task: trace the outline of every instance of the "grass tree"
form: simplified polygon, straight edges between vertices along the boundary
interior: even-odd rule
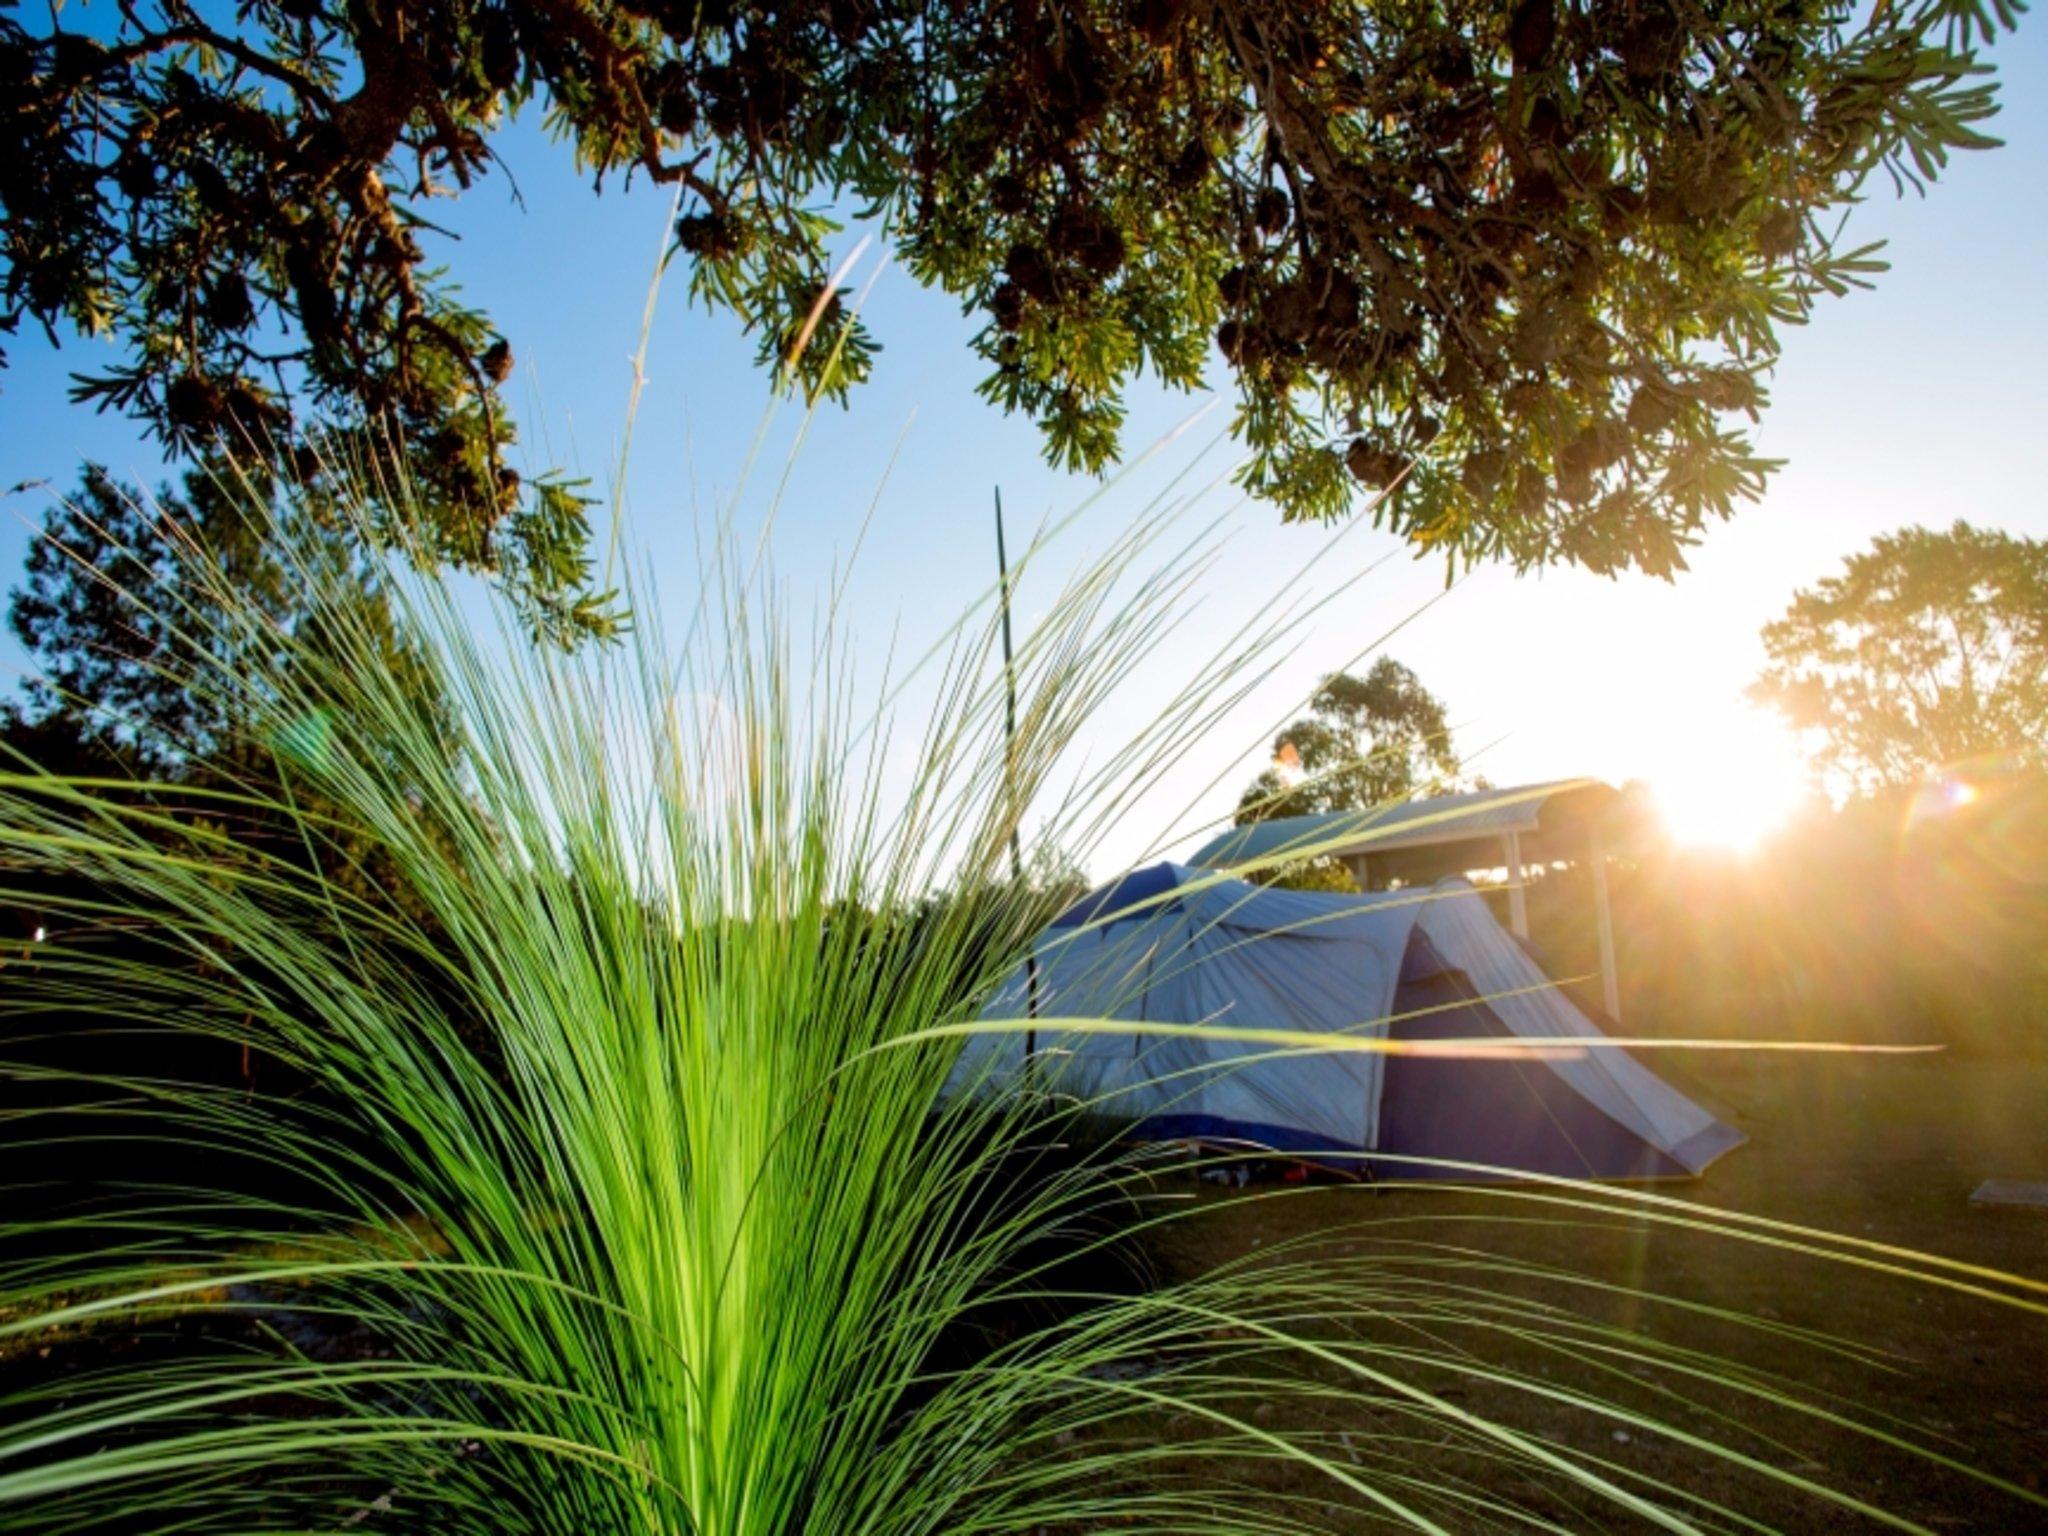
[[[1460,1406],[1443,1373],[1505,1382],[1553,1406],[1664,1436],[1685,1453],[1883,1520],[1868,1501],[1691,1426],[1670,1405],[1709,1393],[1861,1429],[1901,1455],[1934,1453],[1769,1376],[1513,1294],[1485,1254],[1418,1259],[1412,1245],[1292,1248],[1182,1280],[1136,1285],[1095,1259],[1183,1208],[1160,1196],[1163,1153],[1071,1147],[1086,1111],[1029,1082],[1004,1095],[942,1097],[959,1038],[1039,914],[1004,862],[1023,805],[1057,803],[1054,832],[1084,847],[1257,675],[1269,635],[1238,635],[1096,776],[1071,789],[1054,772],[1076,731],[1171,629],[1200,552],[1137,577],[1135,541],[1073,579],[1020,646],[1017,739],[1007,744],[985,607],[920,664],[936,699],[904,782],[885,707],[831,623],[800,633],[741,543],[726,540],[674,645],[645,601],[634,636],[604,653],[533,650],[509,610],[496,633],[435,579],[399,579],[395,604],[444,707],[425,719],[334,567],[303,563],[314,639],[189,649],[273,660],[186,680],[232,700],[267,771],[161,801],[140,783],[55,777],[22,760],[0,772],[0,869],[15,901],[37,901],[49,938],[6,973],[9,1072],[67,1113],[11,1115],[9,1169],[55,1166],[90,1140],[142,1147],[123,1182],[11,1224],[1,1302],[0,1529],[29,1530],[554,1532],[710,1536],[1010,1532],[1558,1529],[1601,1514],[1675,1531],[1727,1528],[1737,1517],[1673,1480]],[[1640,1195],[1550,1183],[1516,1198],[1728,1229],[1728,1239],[1806,1250],[2044,1310],[2039,1286]],[[253,1089],[125,1069],[124,1039],[145,1026],[248,1049],[277,1069]],[[234,839],[252,814],[318,850],[371,848],[409,899],[377,901],[316,858]],[[1568,1390],[1505,1361],[1529,1342],[1659,1386],[1649,1400]],[[51,1022],[99,1042],[86,1064],[41,1065],[28,1035]],[[262,625],[225,590],[188,622]],[[1370,1403],[1379,1431],[1338,1440],[1327,1414]],[[940,881],[974,897],[903,916]],[[1510,1494],[1470,1468],[1506,1467]]]

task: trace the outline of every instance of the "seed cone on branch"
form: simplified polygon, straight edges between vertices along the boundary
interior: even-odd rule
[[[1269,235],[1283,233],[1291,223],[1293,205],[1287,194],[1279,188],[1269,187],[1260,192],[1254,204],[1254,222],[1259,230]]]
[[[1345,466],[1352,478],[1369,490],[1381,490],[1391,485],[1400,474],[1405,462],[1401,455],[1365,437],[1359,437],[1352,440],[1345,452]]]

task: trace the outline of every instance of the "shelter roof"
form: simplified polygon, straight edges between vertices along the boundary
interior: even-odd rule
[[[1166,862],[1132,871],[1090,892],[1053,921],[1048,935],[1181,914],[1197,928],[1223,928],[1303,938],[1350,940],[1365,938],[1389,940],[1398,955],[1414,923],[1417,908],[1437,893],[1412,891],[1363,893],[1309,892],[1250,884],[1214,870]],[[1462,879],[1442,882],[1441,892],[1472,890]]]
[[[1516,833],[1531,834],[1559,830],[1562,823],[1581,823],[1605,812],[1619,800],[1619,793],[1599,780],[1578,778],[1413,800],[1382,807],[1269,820],[1228,829],[1205,844],[1189,861],[1196,866],[1223,868],[1288,856],[1324,855],[1341,857],[1464,843]]]

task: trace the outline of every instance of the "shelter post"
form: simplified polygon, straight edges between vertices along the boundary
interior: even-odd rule
[[[1604,1011],[1612,1022],[1619,1023],[1622,1018],[1604,846],[1596,823],[1589,832],[1589,858],[1595,901]]]
[[[1525,870],[1521,853],[1520,835],[1518,831],[1508,831],[1503,839],[1509,882],[1509,907],[1511,932],[1525,942],[1529,937],[1525,884]]]

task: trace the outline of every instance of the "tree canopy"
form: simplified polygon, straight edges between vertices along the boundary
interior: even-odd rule
[[[1219,350],[1237,385],[1245,483],[1293,517],[1330,518],[1360,505],[1417,546],[1460,557],[1672,573],[1704,526],[1757,492],[1767,468],[1745,436],[1786,326],[1879,265],[1839,242],[1839,217],[1875,177],[1918,186],[1980,135],[1995,102],[1976,49],[2017,16],[2014,0],[1910,0],[1861,8],[1802,0],[1467,0],[1443,5],[1172,0],[615,0],[249,0],[227,12],[178,0],[129,0],[95,33],[0,0],[0,323],[113,337],[123,360],[77,379],[78,399],[133,415],[175,448],[270,453],[316,475],[308,442],[402,441],[428,555],[500,572],[553,634],[604,631],[616,618],[586,559],[586,503],[570,485],[510,468],[514,428],[502,396],[514,346],[427,255],[434,199],[471,190],[494,170],[492,135],[515,110],[539,110],[593,183],[643,176],[683,194],[674,242],[696,297],[737,317],[773,365],[815,397],[840,397],[872,370],[877,343],[829,280],[828,241],[843,217],[875,223],[914,274],[978,315],[986,397],[1038,421],[1055,462],[1100,470],[1118,454],[1126,388],[1140,372],[1192,389]]]
[[[128,794],[150,805],[167,840],[177,825],[214,827],[208,857],[315,862],[329,880],[370,902],[422,916],[419,898],[367,829],[348,823],[317,780],[343,701],[309,711],[282,706],[268,680],[319,654],[377,655],[377,681],[454,750],[444,697],[400,624],[381,574],[350,514],[316,496],[272,494],[272,488],[201,467],[151,496],[88,464],[74,494],[53,503],[8,606],[7,621],[32,661],[20,699],[0,702],[0,772],[76,773],[132,783]],[[411,808],[423,828],[438,828],[442,808],[419,802]],[[305,593],[316,580],[331,596],[314,608]],[[11,893],[33,903],[32,883]]]
[[[1915,784],[1939,767],[1993,754],[2016,753],[2038,765],[2048,764],[2048,544],[1958,522],[1945,532],[1911,528],[1877,538],[1869,550],[1849,557],[1842,572],[1796,594],[1785,615],[1762,631],[1770,664],[1750,692],[1817,740],[1816,763],[1846,787],[1862,790]]]
[[[1277,818],[1383,806],[1418,795],[1449,792],[1461,775],[1444,703],[1409,668],[1391,657],[1380,657],[1363,678],[1342,671],[1325,677],[1310,701],[1310,713],[1287,726],[1274,740],[1273,761],[1243,792],[1236,817],[1237,825]]]
[[[264,506],[262,488],[194,469],[180,491],[165,485],[153,497],[113,480],[100,465],[87,465],[75,494],[53,503],[8,606],[8,623],[34,663],[9,737],[19,740],[81,738],[152,778],[185,778],[229,767],[218,758],[252,730],[247,714],[262,701],[203,685],[223,653],[243,656],[245,675],[260,675],[256,645],[319,644],[300,599],[310,562],[332,563],[357,595],[355,616],[387,655],[387,675],[413,692],[429,716],[441,706],[410,657],[382,588],[350,521],[311,497],[279,497],[276,509]],[[261,615],[264,639],[248,618]]]

